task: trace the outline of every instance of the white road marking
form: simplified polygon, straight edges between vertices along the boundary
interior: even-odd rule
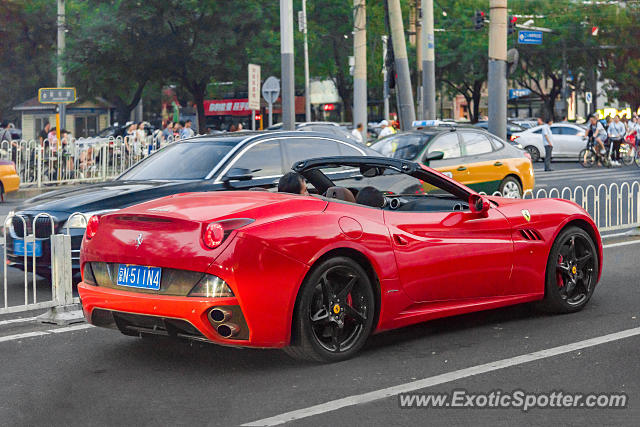
[[[0,342],[5,342],[18,340],[22,339],[53,334],[76,331],[86,329],[94,326],[87,324],[81,324],[62,328],[52,329],[44,331],[38,331],[11,335],[0,337]]]
[[[608,248],[621,246],[625,246],[629,245],[636,244],[640,243],[640,239],[638,240],[629,241],[623,242],[613,243],[611,244],[603,245],[603,248]]]
[[[38,331],[34,332],[31,332],[19,334],[10,335],[2,337],[0,337],[0,342],[4,342],[18,340],[26,338],[36,337],[37,336],[48,335],[48,331]]]
[[[471,367],[439,375],[362,394],[349,396],[306,408],[285,413],[276,416],[247,423],[242,426],[272,426],[313,416],[360,404],[367,403],[395,396],[399,394],[411,392],[473,376],[511,367],[572,352],[578,350],[640,335],[640,327],[602,336],[518,356]]]
[[[31,322],[36,320],[36,317],[31,317],[27,318],[19,318],[6,320],[0,321],[0,326],[16,323],[22,323]]]

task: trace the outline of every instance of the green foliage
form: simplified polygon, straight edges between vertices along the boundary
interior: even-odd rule
[[[14,120],[18,118],[19,114],[12,110],[13,106],[37,95],[37,88],[55,86],[56,81],[55,58],[56,26],[56,3],[49,0],[1,0],[0,5],[0,61],[0,118]]]
[[[472,20],[476,10],[483,10],[488,13],[489,0],[457,0],[444,7],[446,16],[438,12],[438,8],[434,11],[435,27],[445,30],[435,32],[436,64],[436,71],[437,77],[445,86],[450,95],[463,94],[469,106],[470,121],[475,122],[479,120],[478,113],[483,86],[487,80],[488,64],[488,25],[483,29],[477,31],[473,29]]]

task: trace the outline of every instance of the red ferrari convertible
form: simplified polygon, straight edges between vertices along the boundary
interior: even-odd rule
[[[431,169],[410,161],[370,157],[335,157],[297,162],[293,169],[306,179],[312,195],[303,195],[254,191],[191,193],[170,196],[90,219],[82,246],[81,259],[83,280],[78,287],[85,316],[92,325],[116,328],[126,335],[140,336],[157,334],[234,346],[284,348],[291,356],[320,361],[341,361],[359,351],[370,334],[436,318],[535,301],[544,309],[561,313],[578,311],[587,304],[600,277],[603,253],[599,232],[588,214],[571,201],[552,199],[528,200],[485,197]]]

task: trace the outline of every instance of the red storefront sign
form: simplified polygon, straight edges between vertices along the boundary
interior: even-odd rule
[[[250,116],[250,111],[248,108],[248,99],[243,99],[213,100],[205,100],[204,103],[205,115],[208,116],[224,115],[243,116]]]
[[[205,100],[204,103],[205,115],[208,116],[229,115],[236,116],[250,116],[251,112],[248,108],[248,98],[242,99],[212,100]],[[295,96],[295,114],[305,114],[304,96]],[[279,98],[273,106],[273,113],[277,114],[281,114],[281,98]],[[262,98],[261,103],[261,107],[266,110],[266,103]]]

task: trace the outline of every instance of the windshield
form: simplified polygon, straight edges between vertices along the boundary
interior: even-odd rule
[[[427,143],[435,134],[399,134],[387,137],[373,144],[371,148],[385,156],[399,159],[410,160],[416,159],[419,154]]]
[[[238,139],[207,142],[187,143],[174,143],[156,153],[137,164],[119,178],[119,180],[192,180],[205,178],[233,147],[238,143]]]

